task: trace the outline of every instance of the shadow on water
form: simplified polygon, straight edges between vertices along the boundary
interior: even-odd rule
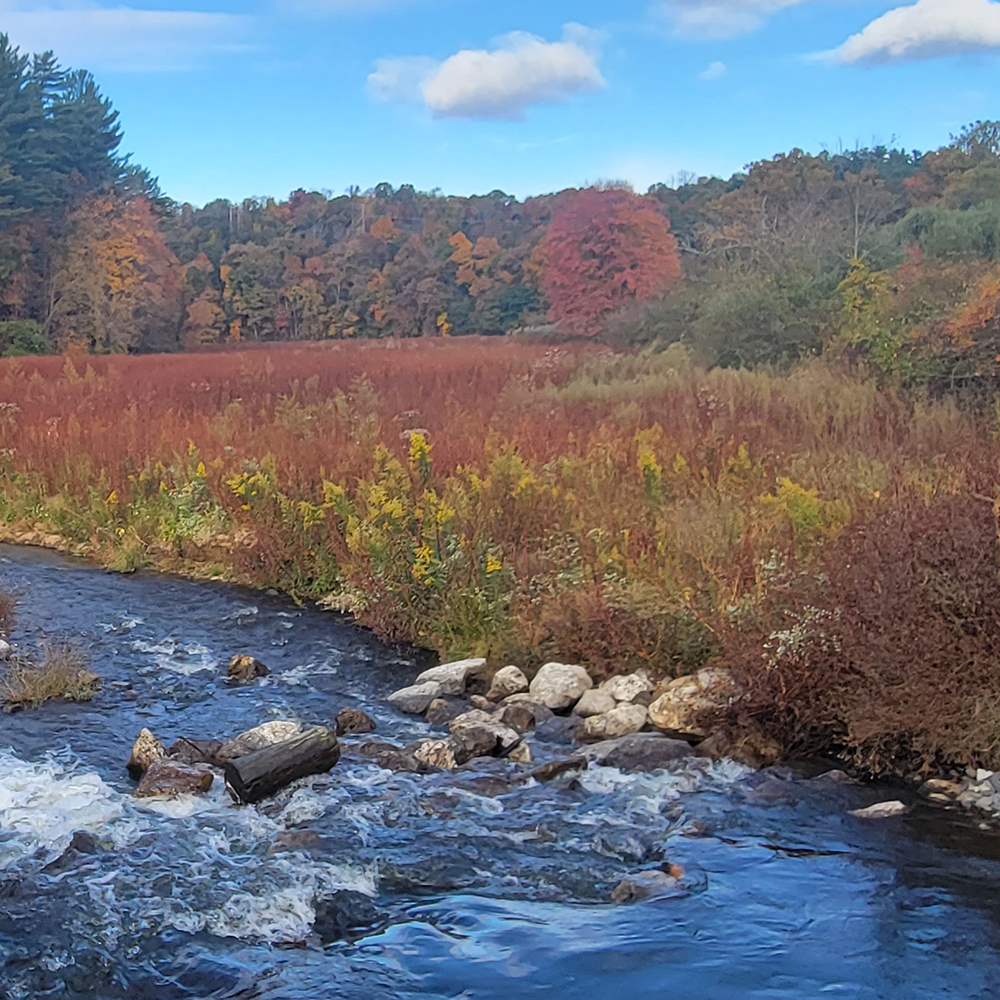
[[[427,731],[423,722],[398,716],[383,699],[420,669],[413,651],[386,647],[350,623],[278,597],[147,574],[125,578],[34,551],[0,548],[0,582],[24,594],[13,639],[25,646],[50,636],[86,642],[105,687],[90,705],[52,707],[0,718],[0,997],[132,998],[500,997],[629,998],[998,997],[999,837],[968,818],[919,806],[907,817],[878,822],[851,818],[847,810],[898,795],[898,791],[690,759],[666,771],[628,775],[599,766],[543,784],[513,780],[517,767],[489,760],[455,774],[410,775],[387,772],[349,753],[331,774],[306,780],[257,808],[233,807],[219,781],[206,798],[157,803],[135,801],[122,763],[138,729],[146,725],[162,737],[226,737],[274,717],[326,723],[343,706],[360,706],[375,717],[381,735],[404,744]],[[658,897],[622,906],[609,903],[612,888],[626,875],[671,864],[682,866],[683,876]],[[252,685],[231,688],[223,677],[228,655],[245,650],[268,662],[273,675]]]

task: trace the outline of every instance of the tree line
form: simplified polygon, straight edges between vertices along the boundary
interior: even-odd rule
[[[519,200],[499,191],[464,199],[384,184],[339,195],[298,190],[285,199],[217,200],[203,207],[175,203],[161,193],[153,177],[120,153],[122,136],[116,112],[87,72],[62,70],[52,53],[25,57],[0,34],[0,351],[9,354],[80,349],[96,352],[170,351],[243,341],[500,334],[527,330],[606,338],[624,344],[684,341],[709,364],[772,365],[831,350],[863,356],[882,370],[912,379],[943,372],[976,375],[1000,363],[993,343],[1000,310],[1000,122],[975,123],[934,152],[878,147],[812,155],[796,150],[754,163],[730,178],[689,177],[637,194],[619,183]]]

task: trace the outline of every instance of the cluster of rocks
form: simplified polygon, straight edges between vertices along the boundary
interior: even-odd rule
[[[423,715],[431,726],[448,727],[448,735],[419,742],[406,750],[418,761],[435,767],[454,768],[477,756],[501,756],[520,761],[531,760],[531,751],[524,739],[531,731],[539,742],[589,744],[615,740],[646,730],[709,744],[703,749],[713,756],[733,756],[763,764],[777,758],[780,748],[745,732],[736,736],[716,727],[728,706],[740,694],[728,670],[707,667],[696,674],[656,684],[645,671],[611,677],[598,684],[580,665],[551,662],[541,667],[530,681],[520,667],[507,665],[488,678],[486,660],[477,657],[443,664],[422,672],[411,685],[392,694],[388,701],[402,712]]]
[[[951,778],[931,778],[923,782],[920,788],[930,801],[943,805],[954,805],[994,816],[1000,815],[1000,771],[968,768],[964,775],[955,773]]]
[[[168,748],[149,729],[143,728],[134,744],[127,764],[129,775],[138,782],[133,795],[142,798],[206,793],[210,790],[218,773],[222,773],[231,797],[239,803],[255,802],[274,794],[299,778],[328,771],[338,762],[341,753],[338,736],[371,732],[376,724],[359,709],[344,709],[337,715],[334,728],[316,726],[308,729],[293,721],[271,721],[244,732],[227,741],[180,738]]]

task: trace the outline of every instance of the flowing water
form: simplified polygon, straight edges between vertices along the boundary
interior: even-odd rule
[[[233,806],[219,780],[207,797],[158,802],[135,800],[123,765],[137,731],[146,725],[164,739],[228,737],[270,718],[327,724],[342,706],[364,707],[378,722],[379,736],[405,744],[428,729],[390,710],[383,699],[420,669],[413,652],[384,646],[350,623],[277,597],[152,575],[118,576],[37,552],[0,547],[0,583],[23,595],[13,639],[23,646],[66,637],[87,645],[105,686],[94,702],[0,716],[0,997],[175,998],[581,997],[601,998],[992,998],[1000,996],[1000,838],[965,817],[917,805],[909,815],[881,822],[852,818],[848,810],[901,794],[898,789],[847,785],[779,770],[755,774],[736,764],[686,760],[668,771],[629,775],[599,766],[546,783],[510,781],[516,767],[489,759],[456,774],[393,774],[347,753],[331,774],[305,780],[259,808]],[[667,863],[682,866],[684,875],[660,897],[628,904],[610,903],[610,892],[622,878]],[[239,688],[223,680],[227,657],[245,650],[268,662],[272,676]]]

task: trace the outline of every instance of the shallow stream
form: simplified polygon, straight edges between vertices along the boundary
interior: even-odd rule
[[[70,638],[86,645],[105,686],[94,702],[0,716],[0,998],[343,998],[420,997],[714,1000],[718,998],[994,998],[1000,996],[1000,837],[967,816],[916,805],[907,816],[881,821],[854,819],[847,811],[904,794],[897,788],[849,785],[781,770],[756,774],[738,765],[690,759],[668,771],[629,775],[599,766],[543,784],[511,781],[516,766],[491,760],[454,774],[393,774],[348,753],[331,774],[307,780],[260,807],[234,807],[219,780],[207,797],[159,803],[135,800],[123,765],[138,730],[147,726],[168,743],[181,736],[225,739],[270,718],[328,724],[342,706],[362,707],[378,721],[378,737],[406,744],[428,728],[389,709],[384,696],[410,681],[420,667],[411,651],[387,648],[347,621],[276,597],[149,574],[122,577],[36,551],[0,547],[0,584],[23,594],[12,639],[21,645]],[[678,884],[662,897],[623,905],[610,903],[610,892],[623,877],[670,862],[684,869]],[[272,676],[240,688],[224,681],[225,663],[234,652],[250,652],[269,664]],[[539,760],[566,750],[535,747]]]

